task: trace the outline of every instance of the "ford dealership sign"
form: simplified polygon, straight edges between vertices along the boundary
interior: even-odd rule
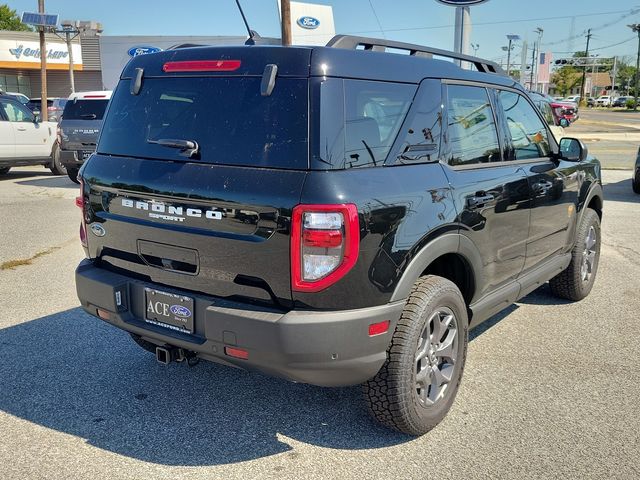
[[[307,16],[302,16],[304,17],[300,17],[297,21],[297,24],[301,27],[307,29],[314,29],[318,28],[320,24],[319,20],[313,17]]]
[[[160,52],[163,49],[157,47],[147,46],[134,46],[128,50],[128,55],[132,57],[137,57],[135,56],[141,55]]]

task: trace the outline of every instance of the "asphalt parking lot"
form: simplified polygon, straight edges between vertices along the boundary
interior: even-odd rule
[[[640,345],[640,274],[640,197],[631,193],[630,171],[604,171],[605,203],[601,265],[593,292],[585,301],[573,304],[553,298],[545,286],[472,332],[465,374],[457,400],[447,418],[433,431],[418,439],[390,432],[376,425],[365,412],[358,388],[326,389],[301,385],[203,362],[192,368],[182,365],[161,366],[125,334],[79,311],[72,272],[83,255],[77,239],[79,212],[73,202],[78,187],[64,177],[55,177],[40,167],[15,169],[0,182],[0,479],[53,478],[168,479],[187,478],[507,478],[610,478],[631,479],[640,478]]]

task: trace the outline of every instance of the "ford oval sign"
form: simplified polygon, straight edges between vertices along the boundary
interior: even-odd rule
[[[180,305],[173,305],[170,307],[170,311],[175,315],[179,317],[187,318],[191,317],[191,312],[187,307]]]
[[[162,49],[157,47],[147,46],[134,46],[128,50],[128,55],[132,57],[137,57],[135,56],[141,55],[155,53],[162,51]]]
[[[435,0],[440,3],[453,6],[469,6],[479,4],[485,2],[489,0]]]
[[[93,234],[99,237],[105,236],[106,232],[106,231],[102,225],[95,223],[93,224],[92,224],[90,228]]]
[[[307,16],[302,16],[304,17],[300,17],[297,21],[297,24],[301,27],[307,29],[314,29],[318,28],[320,24],[319,20],[313,17]]]

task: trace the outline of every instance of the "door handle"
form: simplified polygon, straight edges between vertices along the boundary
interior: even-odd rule
[[[22,127],[17,127],[17,130],[20,131],[26,131],[26,128]]]
[[[467,206],[470,208],[479,208],[484,206],[495,199],[494,195],[488,194],[480,195],[469,197],[467,200]]]

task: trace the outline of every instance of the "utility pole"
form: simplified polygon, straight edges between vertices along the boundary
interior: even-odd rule
[[[585,90],[584,92],[586,78],[587,64],[585,62],[581,84],[581,90],[580,88],[581,95],[579,104],[582,106],[586,105]],[[587,37],[586,49],[585,54],[585,58],[589,58],[589,46],[590,40],[592,36],[591,29],[588,29],[586,39]]]
[[[535,63],[537,52],[537,46],[536,42],[534,42],[532,54],[531,67],[531,73],[529,89],[532,90],[534,89],[534,75]]]
[[[507,35],[508,43],[509,41],[507,48],[508,53],[507,56],[507,74],[510,78],[511,74],[510,70],[511,66],[511,51],[513,47],[512,45],[514,41],[520,40],[520,36],[518,35],[511,34]]]
[[[46,58],[47,54],[45,36],[45,26],[39,26],[40,53],[41,71],[41,104],[40,115],[42,121],[48,121],[47,85],[46,66]],[[44,0],[38,0],[38,10],[40,14],[45,14],[45,9]]]
[[[282,45],[284,46],[291,45],[292,41],[291,24],[291,19],[290,0],[281,0],[281,29]]]
[[[75,93],[74,64],[72,42],[77,36],[81,34],[81,29],[77,27],[78,23],[77,21],[63,20],[61,24],[62,29],[54,32],[58,37],[65,41],[67,48],[69,59],[69,77],[71,93]],[[65,35],[63,37],[59,34]]]
[[[537,53],[535,59],[535,68],[533,73],[535,76],[535,85],[531,88],[534,92],[538,90],[538,71],[539,59],[541,51],[541,46],[542,38],[544,30],[539,27],[534,31],[538,33],[537,49]]]
[[[639,23],[628,25],[634,32],[638,34],[638,46],[636,66],[635,80],[635,84],[634,99],[635,97],[634,106],[634,110],[637,110],[638,98],[639,97],[638,92],[640,84],[640,24]]]

